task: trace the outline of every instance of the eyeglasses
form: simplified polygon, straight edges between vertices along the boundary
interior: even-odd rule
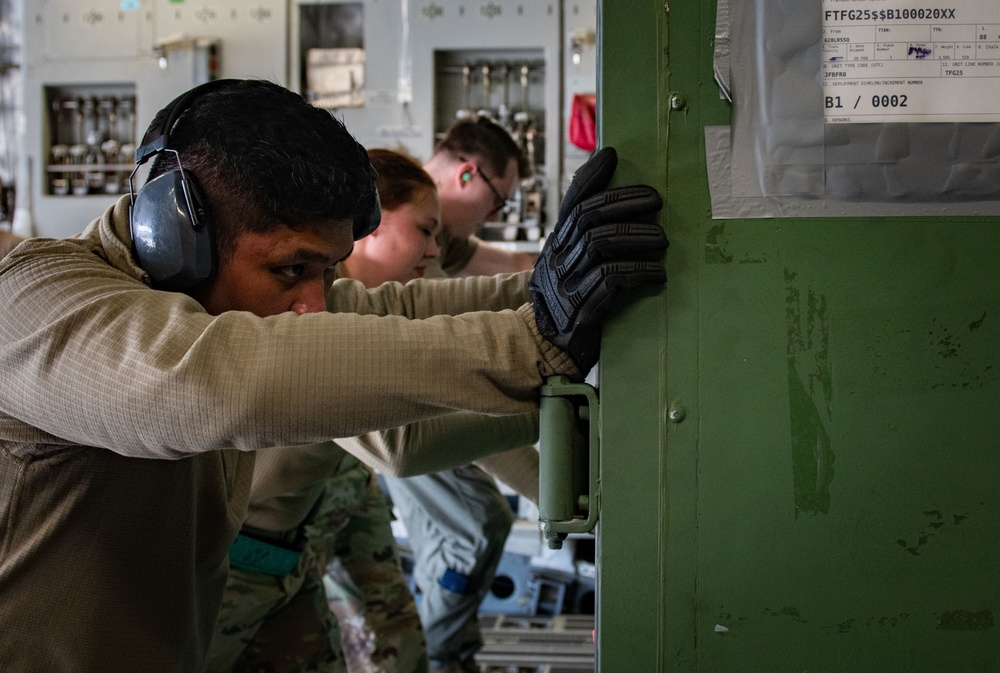
[[[494,196],[494,207],[489,211],[488,216],[494,215],[504,208],[508,201],[507,197],[503,196],[496,188],[489,177],[485,173],[479,164],[475,163],[476,172],[485,182]],[[459,157],[461,161],[466,161],[466,159]]]
[[[486,175],[478,164],[476,164],[477,174],[481,176],[495,197],[494,207],[489,214],[492,215],[497,213],[507,204],[507,198],[500,194],[500,193],[491,182],[490,178]]]

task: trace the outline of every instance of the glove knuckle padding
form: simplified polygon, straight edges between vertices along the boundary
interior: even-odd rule
[[[600,338],[600,324],[612,309],[615,299],[621,291],[643,284],[665,282],[665,272],[659,257],[668,244],[660,225],[638,222],[662,208],[661,196],[650,186],[638,185],[606,190],[618,162],[613,148],[600,151],[577,172],[567,192],[554,230],[541,251],[529,283],[539,333],[550,342],[566,351],[584,372],[596,362]]]
[[[606,264],[595,268],[587,274],[580,297],[577,319],[577,323],[590,325],[605,316],[615,295],[620,287],[617,276],[618,269],[616,264]]]
[[[611,221],[625,221],[658,211],[662,206],[662,201],[658,193],[650,187],[645,185],[637,185],[612,189],[583,201],[572,213],[579,218],[586,218],[585,222],[599,224]]]
[[[629,219],[647,215],[658,210],[662,205],[658,194],[649,187],[637,186],[614,189],[592,197],[575,207],[552,241],[552,250],[557,254],[569,254],[572,248],[581,244],[586,246],[588,232],[609,223],[624,227]],[[605,234],[611,236],[631,236],[633,229],[627,228],[612,228]],[[659,228],[656,224],[647,226]]]
[[[607,147],[599,150],[584,164],[577,170],[565,195],[556,222],[565,222],[570,212],[582,201],[606,189],[611,180],[617,165],[617,153],[613,148]]]
[[[543,299],[549,319],[555,329],[561,332],[566,330],[572,323],[571,309],[573,305],[558,299],[566,294],[561,287],[563,283],[556,272],[552,268],[537,269],[531,279],[530,284],[532,292]]]
[[[654,255],[658,255],[665,246],[665,236],[661,227],[655,224],[637,223],[614,223],[603,225],[586,233],[583,248],[586,252],[589,264]]]
[[[663,265],[658,261],[633,261],[629,262],[620,262],[615,265],[615,280],[616,284],[615,291],[630,289],[645,284],[665,281],[666,277]]]

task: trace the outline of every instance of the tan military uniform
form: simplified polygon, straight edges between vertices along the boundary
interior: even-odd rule
[[[299,537],[309,542],[294,570],[279,573],[232,567],[209,654],[208,673],[219,673],[269,667],[279,671],[292,666],[299,673],[336,673],[344,670],[345,656],[352,659],[350,670],[377,673],[420,673],[428,671],[425,641],[413,598],[404,580],[391,527],[389,507],[369,468],[329,443],[310,446],[260,450],[256,464],[246,526],[256,533],[287,540]],[[376,455],[418,449],[435,451],[444,467],[466,462],[485,453],[533,442],[537,435],[536,414],[499,417],[457,412],[396,429],[338,441],[341,446],[351,445],[356,455]],[[503,480],[523,486],[537,498],[537,453],[531,448],[484,459],[483,466]],[[508,296],[498,296],[491,310],[520,305],[526,299],[526,286]],[[323,599],[325,593],[337,619],[331,619]],[[473,453],[457,454],[454,446],[467,446]],[[329,647],[323,647],[323,633],[329,633]],[[231,562],[238,567],[240,561],[231,554]],[[328,564],[331,572],[320,579]]]
[[[533,412],[543,375],[577,372],[568,357],[538,336],[530,306],[496,313],[468,313],[502,294],[509,277],[390,285],[368,292],[358,283],[339,281],[329,297],[332,314],[257,316],[239,311],[213,316],[184,294],[154,291],[132,257],[126,196],[73,240],[32,239],[0,262],[0,551],[0,659],[6,669],[20,671],[197,671],[202,668],[225,584],[228,549],[245,517],[255,449],[320,442],[462,410],[503,415]],[[424,454],[403,451],[372,456],[394,470],[423,471]]]
[[[294,571],[280,576],[232,567],[210,651],[208,672],[256,670],[337,673],[350,670],[374,673],[401,673],[427,670],[426,650],[413,599],[403,579],[391,529],[388,506],[371,470],[354,457],[342,451],[335,477],[326,480],[325,489],[302,532],[308,542]],[[338,578],[328,602],[325,597],[323,577],[328,567]]]
[[[441,255],[426,266],[425,276],[431,278],[442,278],[451,276],[457,273],[467,266],[481,242],[475,235],[467,238],[455,238],[451,236],[442,228],[438,233],[437,241]]]
[[[259,450],[246,525],[256,531],[290,532],[294,523],[308,520],[301,533],[308,543],[294,571],[277,575],[232,567],[210,650],[208,673],[253,670],[294,670],[298,673],[336,673],[346,670],[379,673],[417,673],[428,669],[424,637],[412,595],[404,581],[390,523],[389,507],[370,470],[350,454],[324,443],[311,446]],[[401,451],[407,443],[414,449],[433,452],[441,466],[476,458],[478,454],[534,441],[537,436],[537,413],[498,417],[458,412],[389,431],[336,441],[360,455],[383,455]],[[528,493],[537,497],[537,451],[513,450],[483,458],[479,463],[505,481],[523,484]],[[454,446],[471,446],[472,453],[456,454]],[[345,670],[345,657],[353,659],[354,667]],[[325,591],[330,610],[323,600]]]

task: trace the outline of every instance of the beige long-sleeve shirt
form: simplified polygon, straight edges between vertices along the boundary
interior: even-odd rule
[[[284,531],[297,527],[305,520],[323,491],[326,480],[336,472],[345,451],[377,470],[395,476],[408,476],[438,471],[473,462],[537,502],[538,454],[530,445],[538,438],[538,416],[536,412],[507,416],[493,416],[463,412],[456,412],[400,427],[311,445],[261,449],[257,454],[246,523],[256,529],[271,531]],[[410,460],[405,456],[415,452],[420,460]]]
[[[186,295],[152,290],[132,257],[125,196],[75,240],[33,239],[0,262],[0,593],[0,662],[16,671],[199,671],[211,635],[228,566],[226,552],[245,516],[255,449],[322,442],[460,410],[501,415],[532,413],[543,375],[576,372],[569,358],[538,336],[530,306],[494,313],[464,313],[502,292],[503,279],[485,278],[388,286],[369,292],[352,283],[331,295],[331,313],[261,317],[239,311],[212,316]],[[419,469],[421,455],[403,453],[388,460],[401,469]]]
[[[533,448],[516,448],[536,442],[538,434],[538,413],[498,416],[454,411],[406,426],[312,445],[262,449],[257,454],[246,523],[258,530],[283,531],[297,527],[306,519],[324,490],[326,480],[336,472],[345,450],[380,472],[395,476],[408,476],[447,469],[475,461],[492,475],[525,491],[526,496],[537,501],[538,457]],[[528,273],[502,279],[497,287],[501,291],[481,298],[488,303],[478,308],[484,310],[500,310],[518,306],[527,300]],[[332,309],[337,307],[339,293],[346,291],[353,292],[357,285],[338,279],[331,289],[329,299]],[[403,459],[414,452],[422,456],[420,461]],[[497,452],[507,452],[505,457],[489,457]]]

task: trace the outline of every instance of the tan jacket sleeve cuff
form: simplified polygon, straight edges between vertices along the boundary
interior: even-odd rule
[[[537,506],[539,497],[539,453],[533,446],[528,446],[490,455],[476,461],[475,465],[512,488]]]
[[[556,375],[563,375],[578,380],[582,380],[583,375],[567,354],[556,346],[552,344],[539,333],[535,320],[534,310],[529,302],[517,309],[517,313],[524,319],[528,326],[529,331],[537,343],[540,356],[539,365],[539,372],[544,377]]]

